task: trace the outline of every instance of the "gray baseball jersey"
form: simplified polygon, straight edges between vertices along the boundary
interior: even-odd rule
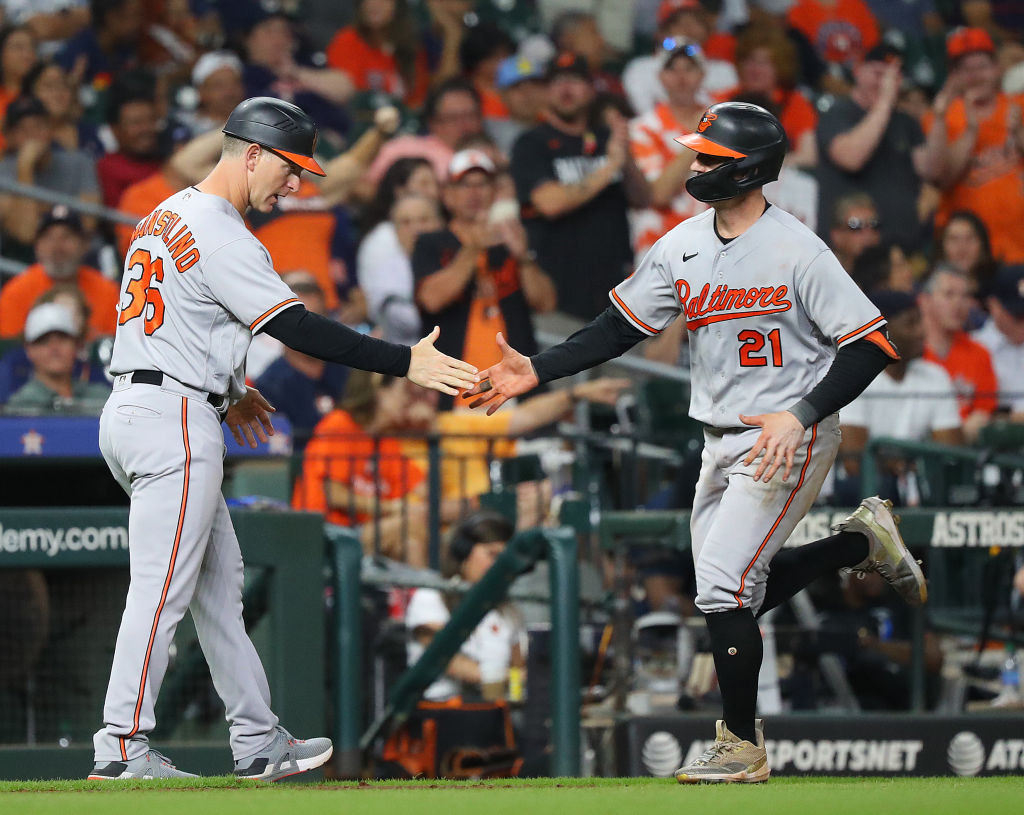
[[[129,542],[131,553],[131,581],[115,649],[103,713],[104,725],[94,736],[96,762],[127,762],[149,750],[148,735],[155,725],[155,704],[167,666],[169,650],[178,622],[190,608],[216,689],[225,704],[235,760],[256,754],[275,738],[278,721],[271,708],[268,680],[242,620],[243,562],[222,492],[224,445],[220,416],[206,395],[244,396],[244,362],[252,336],[275,315],[299,302],[277,274],[264,247],[249,233],[237,211],[225,199],[190,188],[171,196],[138,225],[127,253],[111,369],[118,374],[100,420],[100,448],[113,475],[130,495]],[[164,374],[161,386],[134,382],[130,372],[153,369]]]
[[[839,347],[865,336],[885,324],[877,309],[858,288],[826,245],[799,220],[776,207],[770,207],[750,229],[726,244],[716,235],[714,209],[689,219],[672,229],[652,247],[634,274],[614,288],[610,294],[613,303],[629,322],[646,334],[658,334],[682,312],[686,318],[691,354],[691,417],[714,427],[742,427],[738,414],[754,415],[785,410],[807,395],[826,373]]]
[[[168,198],[136,226],[126,257],[117,328],[111,363],[111,371],[158,370],[197,389],[237,399],[245,393],[245,358],[253,334],[284,309],[300,303],[273,267],[268,251],[247,229],[241,216],[226,199],[189,187]]]
[[[633,275],[610,292],[613,303],[632,325],[653,336],[684,313],[691,351],[691,416],[705,425],[705,446],[691,514],[692,552],[696,568],[697,606],[706,613],[741,608],[758,609],[763,601],[770,562],[813,503],[839,448],[838,417],[834,415],[807,429],[794,457],[794,475],[785,483],[780,472],[769,483],[752,479],[758,463],[743,463],[762,431],[742,424],[738,417],[784,411],[806,396],[828,371],[838,347],[866,336],[884,324],[882,316],[849,277],[827,246],[795,217],[772,206],[746,232],[726,243],[716,234],[714,209],[682,222],[654,245]]]

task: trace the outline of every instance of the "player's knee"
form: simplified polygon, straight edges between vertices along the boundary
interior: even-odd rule
[[[696,589],[697,594],[695,604],[704,614],[731,610],[746,607],[750,592],[740,571],[727,568],[727,564],[717,563],[707,550],[695,565]]]
[[[723,585],[724,581],[702,581],[698,576],[697,585],[697,593],[695,604],[700,611],[706,614],[739,609],[747,606],[742,595],[735,592],[735,583],[732,591]]]

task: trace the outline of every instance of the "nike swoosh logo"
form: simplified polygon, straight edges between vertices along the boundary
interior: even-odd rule
[[[684,252],[683,259],[682,257],[683,262],[685,262],[695,257],[700,253],[696,252],[692,254],[688,255]]]

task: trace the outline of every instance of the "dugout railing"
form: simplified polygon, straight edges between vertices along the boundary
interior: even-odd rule
[[[59,582],[72,596],[48,596],[49,636],[43,644],[18,639],[9,605],[0,632],[6,676],[2,717],[6,736],[0,744],[0,778],[81,778],[92,765],[92,733],[102,724],[102,696],[124,600],[129,559],[126,508],[0,508],[0,573],[10,600],[12,587],[29,580],[35,571],[72,577]],[[284,724],[297,733],[310,734],[324,731],[325,681],[323,589],[324,545],[322,517],[313,513],[231,511],[247,570],[246,599],[252,605],[247,623],[266,668],[276,711]],[[212,688],[187,618],[180,627],[159,708],[161,717],[154,737],[180,764],[205,774],[226,774],[232,767],[222,706],[211,701]],[[34,650],[34,662],[13,687],[9,669],[18,656],[12,649],[17,644]],[[93,576],[123,572],[126,580],[117,583],[120,594],[112,597],[113,585],[105,580],[89,593]],[[27,728],[16,741],[10,737],[14,717]],[[101,608],[103,624],[93,624],[95,610]],[[75,657],[61,660],[61,649]],[[22,627],[32,619],[17,619]],[[254,614],[262,604],[265,614]],[[46,602],[33,607],[47,609]]]
[[[329,596],[332,608],[334,735],[339,747],[340,770],[353,771],[365,731],[366,707],[360,696],[365,657],[361,655],[360,604],[362,545],[350,529],[333,530],[327,540],[319,517],[311,514],[236,511],[233,516],[248,567],[267,572],[266,636],[257,640],[271,680],[276,709],[286,724],[297,732],[323,732],[328,722],[323,639],[325,632],[324,558],[332,564]],[[8,572],[40,568],[70,570],[84,579],[90,571],[125,568],[125,510],[67,508],[48,510],[0,510],[0,570]],[[935,573],[936,556],[956,552],[984,560],[992,547],[1020,548],[1024,543],[1024,511],[1018,508],[986,509],[944,507],[903,510],[902,531],[910,546],[928,557],[934,613],[941,608],[958,609],[949,594],[964,584],[963,571]],[[544,539],[565,541],[557,570],[566,583],[552,585],[554,653],[561,657],[551,666],[556,685],[565,691],[551,711],[558,773],[578,772],[579,697],[578,625],[580,603],[571,583],[577,571],[576,535],[549,530]],[[79,776],[91,759],[91,746],[84,737],[62,747],[26,740],[0,747],[0,777]],[[596,527],[602,546],[615,550],[616,539],[639,535],[682,549],[688,546],[688,512],[613,512],[604,514]],[[231,765],[224,732],[217,745],[197,740],[161,742],[182,764],[207,773],[223,772]],[[843,510],[813,509],[790,540],[797,545],[818,536]],[[167,690],[173,690],[177,669],[195,670],[187,644],[168,676]],[[98,726],[99,707],[82,712],[91,727]],[[1013,632],[997,627],[992,636],[1009,637]],[[107,657],[101,648],[95,657],[107,669]],[[923,710],[921,692],[915,692],[915,710]],[[187,695],[178,697],[180,704],[195,704]],[[264,581],[248,581],[250,587]]]

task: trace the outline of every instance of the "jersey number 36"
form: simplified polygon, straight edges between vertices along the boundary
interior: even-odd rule
[[[163,281],[164,276],[162,258],[152,259],[149,250],[137,249],[131,255],[126,272],[130,277],[125,291],[132,297],[127,305],[121,308],[118,324],[123,325],[131,320],[144,315],[144,328],[146,335],[151,335],[163,324],[165,307],[161,293],[155,284]],[[137,277],[136,270],[142,270]]]

